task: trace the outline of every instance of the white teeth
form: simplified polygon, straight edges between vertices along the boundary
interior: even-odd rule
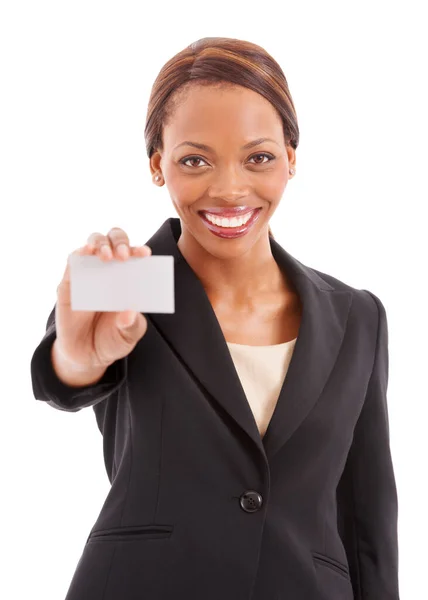
[[[254,210],[249,213],[247,213],[243,216],[239,217],[228,218],[222,217],[216,217],[208,213],[204,213],[205,217],[212,223],[218,226],[229,228],[237,227],[241,226],[249,221],[255,211]]]

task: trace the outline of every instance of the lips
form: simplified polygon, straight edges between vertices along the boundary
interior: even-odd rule
[[[203,211],[199,211],[200,213],[201,219],[205,226],[216,236],[227,239],[233,239],[247,234],[258,220],[261,212],[263,208],[259,208],[251,209],[252,215],[248,218],[246,223],[235,227],[223,227],[211,222],[206,216]],[[246,210],[247,214],[250,211]]]

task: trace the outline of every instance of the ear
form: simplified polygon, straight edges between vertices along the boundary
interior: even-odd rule
[[[295,149],[290,146],[287,146],[287,152],[289,165],[290,169],[291,167],[296,168],[296,154]]]
[[[161,154],[157,151],[155,151],[152,155],[150,159],[150,163],[149,165],[152,177],[155,173],[162,171],[161,170],[161,162],[162,158]]]

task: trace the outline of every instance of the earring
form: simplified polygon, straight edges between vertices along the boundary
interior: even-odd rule
[[[293,175],[295,174],[295,170],[294,168],[290,168],[289,171],[290,174]]]
[[[160,175],[156,175],[155,180],[156,181],[160,181]]]

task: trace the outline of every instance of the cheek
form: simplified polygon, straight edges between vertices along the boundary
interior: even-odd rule
[[[267,177],[264,183],[263,188],[263,194],[273,200],[281,197],[287,182],[286,176],[276,174],[271,177]]]
[[[258,186],[256,186],[256,194],[272,202],[279,201],[283,195],[284,190],[287,184],[288,179],[286,170],[285,168],[276,170],[268,174],[260,181]]]
[[[181,207],[185,207],[190,205],[198,199],[203,194],[206,187],[202,182],[202,180],[198,181],[196,178],[186,177],[179,173],[173,172],[172,170],[167,174],[166,172],[166,184],[170,195],[175,204]]]

